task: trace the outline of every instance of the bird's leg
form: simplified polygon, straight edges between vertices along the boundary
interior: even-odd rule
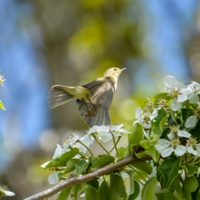
[[[94,113],[93,113],[95,117],[96,113],[97,115],[97,110],[95,106],[91,101],[89,97],[87,97],[88,100],[91,104],[93,108],[91,108],[93,112],[94,111]]]
[[[92,115],[87,105],[88,104],[86,104],[84,99],[82,99],[83,102],[85,106],[85,108],[84,108],[87,113],[85,116],[86,117],[92,116]]]

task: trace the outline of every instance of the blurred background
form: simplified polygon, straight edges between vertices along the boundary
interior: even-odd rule
[[[51,86],[55,84],[74,86],[86,83],[104,74],[105,70],[111,67],[127,68],[119,78],[118,87],[111,106],[111,117],[112,123],[123,123],[127,130],[132,126],[136,108],[143,105],[147,97],[151,98],[157,93],[166,91],[163,80],[166,75],[172,75],[181,82],[186,83],[192,80],[199,82],[200,78],[200,6],[198,0],[184,0],[180,1],[168,0],[161,1],[157,0],[121,0],[58,0],[0,0],[0,73],[6,76],[5,86],[0,88],[0,97],[7,111],[0,110],[0,184],[5,184],[16,193],[16,197],[4,198],[19,200],[50,187],[47,178],[51,173],[38,166],[51,159],[57,144],[61,144],[72,132],[83,135],[88,128],[79,114],[74,101],[52,110],[48,106],[48,93]],[[94,144],[91,148],[95,149]]]

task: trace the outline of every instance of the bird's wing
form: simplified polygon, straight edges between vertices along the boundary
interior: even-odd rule
[[[115,91],[114,83],[111,79],[99,78],[89,83],[82,86],[83,87],[87,88],[90,93],[92,102],[96,105],[106,109],[109,109],[110,105],[112,101],[113,95]]]
[[[99,78],[94,81],[89,83],[82,86],[83,87],[87,88],[90,93],[90,98],[93,104],[92,106],[91,103],[86,103],[87,107],[91,110],[94,105],[97,112],[95,116],[87,116],[86,106],[85,105],[83,101],[79,100],[76,101],[81,115],[85,120],[89,127],[91,127],[95,125],[110,125],[110,121],[109,108],[112,101],[113,95],[115,91],[114,84],[112,81],[106,80],[103,78]]]
[[[50,108],[54,108],[58,106],[62,105],[72,100],[73,98],[74,100],[74,96],[64,90],[66,87],[67,86],[59,85],[55,85],[50,89],[49,102]]]

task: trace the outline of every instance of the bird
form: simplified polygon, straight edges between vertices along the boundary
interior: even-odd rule
[[[107,69],[103,76],[103,77],[98,78],[93,81],[88,83],[81,86],[71,87],[73,86],[54,85],[50,90],[49,101],[49,105],[51,109],[59,106],[69,102],[74,99],[76,100],[76,103],[80,113],[81,117],[83,117],[85,121],[90,128],[94,126],[99,126],[103,125],[107,126],[111,124],[109,109],[115,92],[117,88],[117,82],[120,75],[126,68],[121,69],[116,67]]]

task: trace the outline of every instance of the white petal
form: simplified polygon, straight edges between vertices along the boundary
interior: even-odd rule
[[[103,126],[99,126],[97,131],[100,133],[100,132],[109,133],[110,131],[110,126],[106,126],[102,125]]]
[[[45,163],[40,166],[40,167],[44,168],[48,165],[50,161],[49,161]]]
[[[86,132],[89,134],[94,133],[98,130],[99,126],[93,126],[93,127],[89,129],[90,130]]]
[[[182,103],[181,102],[177,102],[177,99],[173,99],[171,103],[170,102],[170,106],[173,111],[177,111],[181,109],[182,105]]]
[[[155,146],[156,149],[160,152],[164,150],[170,146],[170,142],[168,140],[164,139],[160,139],[156,145]]]
[[[131,133],[123,129],[120,129],[119,132],[125,134],[131,134]]]
[[[187,100],[188,98],[188,96],[186,95],[179,95],[178,98],[178,102],[183,102]]]
[[[187,145],[187,152],[192,154],[195,155],[199,154],[197,152],[197,151],[192,148],[192,146],[190,146],[188,147]]]
[[[98,136],[100,136],[99,138],[101,142],[105,143],[111,140],[112,139],[112,135],[107,133],[107,135],[105,135],[105,134],[101,136],[100,133]]]
[[[164,80],[165,85],[169,88],[174,87],[179,85],[178,81],[173,77],[171,76],[166,76]]]
[[[15,193],[11,191],[4,191],[6,190],[3,191],[6,196],[15,196]]]
[[[167,135],[170,140],[173,140],[175,137],[175,135],[171,132]]]
[[[199,100],[199,96],[196,94],[192,94],[189,98],[189,102],[192,104],[196,104]]]
[[[51,174],[48,178],[49,183],[52,184],[56,184],[59,180],[57,173],[52,173],[54,174]]]
[[[200,156],[200,144],[196,144],[196,150],[198,154],[199,158]]]
[[[180,130],[178,130],[178,136],[181,137],[182,137],[188,138],[192,135],[186,131]]]
[[[135,112],[135,116],[137,119],[140,118],[140,117],[142,113],[142,111],[140,107],[138,107]]]
[[[185,88],[181,90],[181,92],[183,95],[187,95],[191,94],[191,90],[187,89],[185,89]]]
[[[62,155],[62,149],[60,145],[58,144],[57,143],[57,147],[54,154],[53,159],[54,159]]]
[[[150,129],[151,127],[151,123],[149,121],[147,125],[146,123],[140,124],[146,129]]]
[[[80,141],[84,144],[89,148],[92,143],[94,142],[94,138],[89,134],[86,134],[85,136],[80,139]]]
[[[168,148],[163,151],[162,152],[161,154],[163,158],[170,156],[173,151],[174,151],[173,147],[170,147]]]
[[[200,107],[200,102],[197,102],[198,106],[199,109]]]
[[[191,116],[188,118],[187,119],[185,123],[185,127],[187,128],[191,128],[195,127],[198,121],[198,118],[195,116]]]
[[[123,179],[128,178],[129,178],[129,177],[128,173],[122,172],[121,174]]]
[[[123,126],[123,124],[119,125],[112,125],[112,126],[111,130],[114,131],[119,131]]]
[[[193,83],[189,85],[188,88],[189,90],[194,91],[197,89],[199,89],[200,86],[199,83],[195,82],[191,82]]]
[[[155,116],[156,118],[158,114],[158,110],[154,110],[152,114],[148,116],[150,117],[150,121],[151,120],[155,118]]]
[[[177,156],[181,156],[186,153],[186,147],[182,145],[177,145],[176,149],[174,150],[176,151],[174,151]]]
[[[81,195],[79,196],[81,197],[85,197],[85,193]]]

